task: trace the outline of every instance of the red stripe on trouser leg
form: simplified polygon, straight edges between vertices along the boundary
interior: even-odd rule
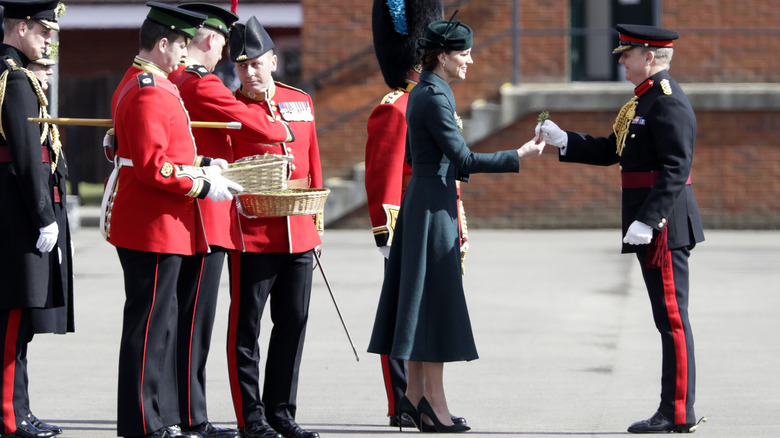
[[[3,358],[3,374],[2,411],[5,433],[9,434],[16,431],[16,423],[13,402],[15,383],[16,364],[18,333],[21,316],[21,309],[8,310],[8,317]],[[9,428],[5,428],[5,425],[13,425],[13,429]]]
[[[389,362],[390,359],[388,355],[380,355],[383,374],[384,382],[386,390],[388,402],[388,415],[392,416],[396,415],[395,410],[396,402],[391,378],[391,374]]]
[[[230,285],[231,289],[231,299],[229,311],[229,323],[227,345],[227,357],[230,385],[234,408],[237,420],[238,427],[242,428],[246,426],[243,416],[243,405],[241,391],[238,376],[236,350],[236,341],[239,307],[240,263],[240,256],[237,254],[230,254],[231,271]]]
[[[666,261],[665,266],[661,267],[664,292],[664,299],[672,333],[675,352],[676,375],[675,386],[674,419],[674,424],[686,424],[686,409],[688,381],[687,354],[687,349],[685,333],[680,314],[676,297],[676,291],[671,251],[667,250],[665,255]]]
[[[196,315],[197,315],[198,301],[201,285],[205,261],[205,255],[202,255],[200,268],[198,274],[198,279],[192,312],[190,331],[189,336],[187,365],[187,405],[188,425],[192,425],[192,398],[191,391],[192,385],[191,381],[193,372],[192,367],[192,348]]]
[[[145,410],[144,396],[143,391],[146,360],[146,356],[149,332],[149,328],[151,323],[152,313],[154,309],[156,298],[158,281],[159,275],[160,257],[158,253],[155,268],[155,276],[152,297],[152,301],[147,319],[146,328],[144,338],[141,371],[141,379],[139,391],[139,399],[141,402],[141,414],[144,433],[145,434],[149,433],[146,429]]]

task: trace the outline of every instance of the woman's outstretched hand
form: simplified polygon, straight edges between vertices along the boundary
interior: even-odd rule
[[[534,137],[523,145],[517,151],[519,158],[522,159],[531,156],[540,156],[542,153],[546,144],[542,138],[538,137]]]

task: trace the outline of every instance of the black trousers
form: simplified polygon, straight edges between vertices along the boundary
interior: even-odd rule
[[[231,289],[231,299],[227,345],[228,365],[233,402],[239,429],[264,419],[295,419],[298,377],[308,315],[312,278],[313,256],[311,252],[294,254],[274,253],[249,253],[231,254],[229,266]],[[259,385],[259,370],[260,356],[258,339],[261,319],[266,301],[270,295],[270,317],[273,323],[267,355],[262,396]]]
[[[2,422],[2,428],[0,434],[10,434],[14,432],[30,411],[29,404],[27,364],[27,351],[28,343],[33,339],[33,330],[29,309],[0,309],[0,345],[2,345],[3,359],[2,375],[0,379],[0,395],[1,399],[0,418]]]
[[[179,277],[177,298],[178,306],[178,316],[176,358],[180,420],[182,428],[198,425],[208,420],[206,394],[206,364],[210,346],[215,318],[219,286],[225,255],[225,249],[213,247],[210,253],[184,257]]]
[[[661,336],[662,348],[662,386],[659,410],[664,416],[678,424],[692,424],[696,422],[694,410],[695,388],[695,368],[693,336],[688,316],[689,273],[688,266],[689,250],[684,248],[667,251],[668,267],[648,269],[646,265],[647,258],[644,250],[637,253],[650,300],[655,324]]]
[[[177,307],[176,292],[183,256],[139,251],[122,248],[116,248],[124,272],[125,300],[119,358],[117,432],[118,436],[138,436],[152,433],[161,428],[180,423],[178,405],[175,362],[175,345],[177,318]]]
[[[388,416],[396,416],[396,406],[399,400],[404,396],[407,384],[407,380],[406,361],[401,359],[393,359],[386,355],[380,355],[384,382],[385,386],[388,403]]]
[[[380,355],[383,377],[388,403],[388,416],[396,416],[395,408],[398,402],[404,395],[407,387],[407,376],[406,361],[401,359],[392,359],[387,355]],[[384,262],[385,269],[387,264],[387,258]]]

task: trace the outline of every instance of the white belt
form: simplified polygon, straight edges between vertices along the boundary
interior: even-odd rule
[[[123,157],[115,156],[114,159],[114,168],[111,173],[105,187],[101,203],[100,226],[100,231],[104,238],[107,238],[110,224],[110,217],[115,195],[118,175],[121,167],[133,167],[133,164],[131,160]]]

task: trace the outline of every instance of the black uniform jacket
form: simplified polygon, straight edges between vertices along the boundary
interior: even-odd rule
[[[622,173],[657,171],[659,175],[652,187],[624,189],[622,196],[622,227],[624,236],[632,221],[638,220],[660,231],[666,226],[668,233],[668,248],[673,249],[693,246],[704,239],[700,215],[691,185],[685,184],[691,173],[696,133],[696,121],[694,112],[684,92],[665,70],[649,78],[634,90],[638,97],[635,115],[630,125],[622,155],[618,155],[615,134],[605,137],[595,138],[585,134],[568,132],[568,145],[564,155],[560,155],[560,161],[582,163],[605,166],[620,163]],[[632,245],[624,244],[622,253],[642,251],[646,245]]]
[[[50,257],[56,257],[56,250],[42,255],[36,248],[40,228],[55,222],[52,187],[54,183],[50,163],[44,163],[42,159],[41,124],[28,122],[26,118],[39,117],[39,100],[29,78],[22,69],[29,61],[24,54],[13,47],[3,44],[0,48],[0,75],[7,74],[1,109],[2,134],[0,138],[0,148],[6,148],[5,154],[10,155],[10,162],[3,160],[0,165],[0,229],[3,234],[0,245],[0,276],[3,280],[3,287],[0,293],[0,308],[5,309],[46,307],[51,305],[50,268]]]

